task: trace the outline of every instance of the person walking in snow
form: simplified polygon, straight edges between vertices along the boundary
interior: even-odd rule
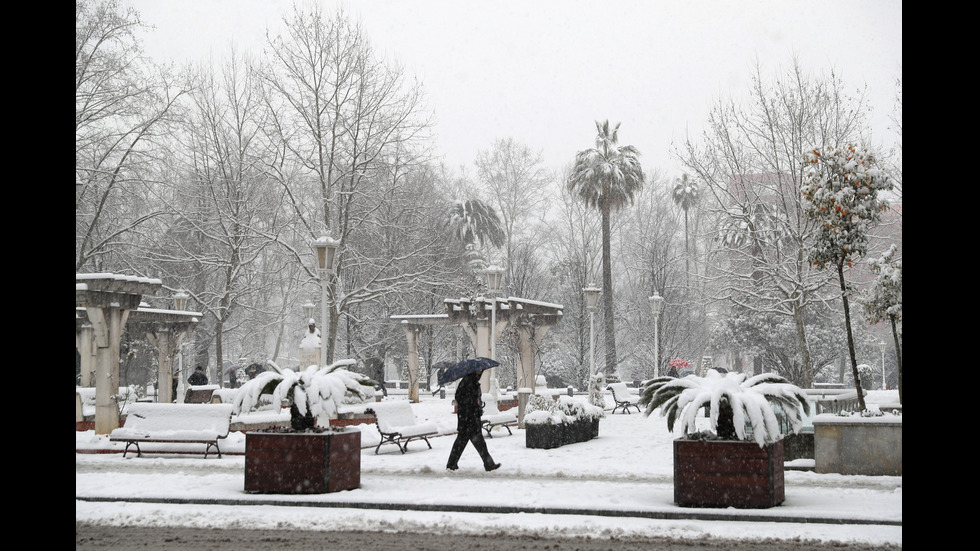
[[[465,376],[457,387],[456,391],[457,413],[457,437],[452,447],[446,469],[453,470],[458,470],[458,461],[467,443],[471,443],[479,454],[487,471],[491,471],[500,467],[501,463],[495,463],[490,454],[483,436],[481,420],[483,408],[480,380],[483,371],[478,371]]]

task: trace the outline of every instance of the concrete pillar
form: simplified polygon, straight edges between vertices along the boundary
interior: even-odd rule
[[[415,403],[419,403],[419,387],[418,383],[419,359],[417,344],[418,326],[407,324],[402,326],[405,332],[408,346],[407,356],[408,360],[409,382],[409,401]]]
[[[524,419],[527,403],[532,392],[532,388],[518,388],[518,427],[522,429],[525,428]]]
[[[76,336],[76,345],[78,349],[80,357],[80,379],[79,386],[86,387],[90,387],[94,386],[94,375],[96,368],[96,347],[94,343],[95,336],[93,328],[91,324],[82,324],[80,331]]]
[[[94,329],[96,349],[96,376],[95,380],[96,400],[95,434],[107,434],[119,426],[119,415],[117,399],[119,388],[119,352],[122,329],[125,325],[129,310],[116,306],[86,307],[86,311]]]

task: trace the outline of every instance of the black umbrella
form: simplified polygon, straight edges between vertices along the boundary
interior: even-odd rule
[[[478,357],[464,360],[445,370],[438,379],[439,384],[442,385],[462,378],[469,374],[476,372],[485,370],[500,365],[497,361],[484,357]]]

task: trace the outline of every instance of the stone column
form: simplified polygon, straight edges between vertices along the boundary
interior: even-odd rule
[[[419,402],[418,374],[419,366],[419,358],[417,346],[418,327],[410,324],[404,324],[402,327],[405,332],[408,345],[408,353],[407,353],[409,377],[409,401],[415,404]]]

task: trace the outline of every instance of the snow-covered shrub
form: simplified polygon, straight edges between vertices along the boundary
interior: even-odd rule
[[[579,420],[592,420],[604,417],[604,413],[601,408],[588,403],[565,396],[560,396],[557,402],[551,398],[538,395],[532,395],[529,400],[524,419],[525,424],[563,424],[572,423]]]
[[[722,374],[711,368],[704,377],[688,376],[683,378],[659,377],[646,382],[641,390],[639,404],[645,408],[645,415],[649,416],[656,408],[661,408],[661,415],[666,417],[669,431],[673,431],[675,422],[680,417],[683,434],[689,438],[699,435],[696,426],[696,415],[703,406],[709,406],[710,427],[716,438],[728,440],[748,440],[750,436],[761,446],[781,438],[780,426],[774,406],[778,404],[791,423],[793,433],[799,433],[802,428],[802,414],[809,406],[805,392],[782,377],[773,373],[763,374],[748,378],[745,374],[733,372]]]
[[[260,407],[262,395],[271,394],[273,404],[289,403],[291,407],[292,426],[299,430],[313,427],[318,417],[330,418],[336,416],[339,405],[361,403],[374,397],[375,382],[364,375],[347,370],[346,366],[353,365],[356,361],[348,359],[321,368],[315,364],[298,373],[290,369],[263,372],[243,385],[236,396],[232,409],[235,414],[252,411]]]

